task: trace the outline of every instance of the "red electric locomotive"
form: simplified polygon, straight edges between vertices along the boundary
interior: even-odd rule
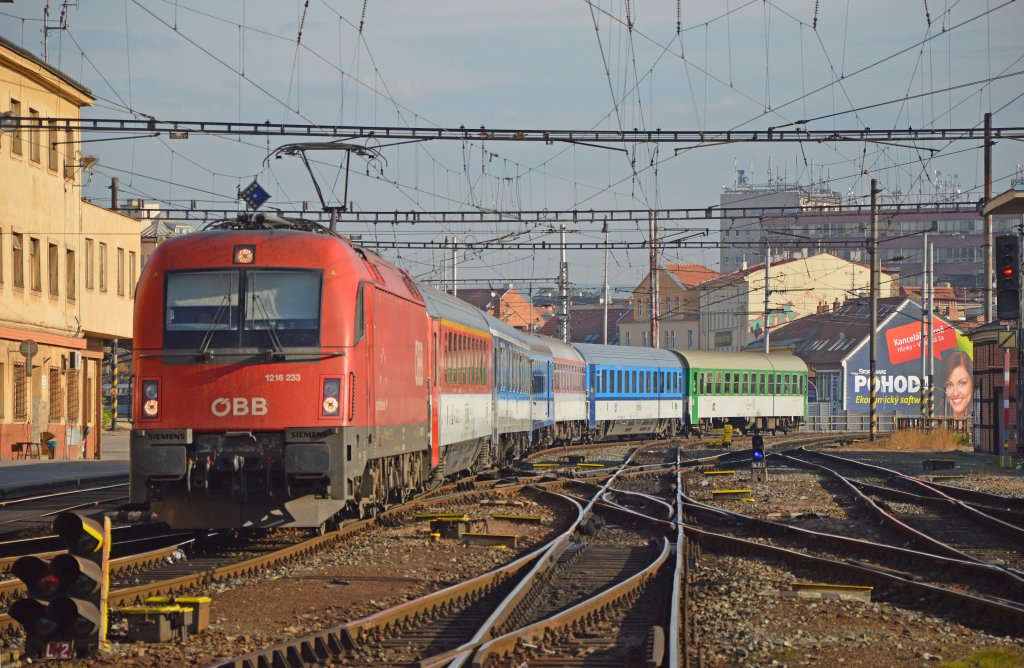
[[[146,503],[173,527],[194,529],[287,526],[324,527],[342,511],[361,515],[427,485],[439,467],[438,451],[431,448],[430,347],[433,336],[422,293],[404,271],[316,225],[305,226],[266,215],[257,215],[165,242],[154,253],[140,278],[135,309],[133,430],[131,437],[131,501]]]

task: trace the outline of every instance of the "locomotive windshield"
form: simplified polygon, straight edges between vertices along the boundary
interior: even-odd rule
[[[302,270],[247,269],[169,272],[167,276],[164,333],[164,348],[189,349],[202,353],[213,350],[282,350],[288,347],[306,347],[319,345],[322,275],[320,271]]]

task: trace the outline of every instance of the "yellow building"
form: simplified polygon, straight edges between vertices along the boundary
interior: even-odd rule
[[[849,298],[869,295],[870,269],[868,265],[849,261],[826,252],[812,256],[786,259],[770,263],[767,282],[769,294],[767,320],[768,330],[834,305],[838,307]],[[700,286],[700,321],[702,350],[737,351],[754,341],[763,339],[765,328],[765,295],[766,273],[764,263],[756,266],[725,274]],[[898,296],[899,291],[898,273],[880,272],[880,297]]]
[[[698,264],[671,264],[657,268],[659,304],[658,316],[660,348],[684,350],[700,348],[700,294],[697,286],[718,277],[719,273]],[[650,274],[633,291],[633,314],[619,323],[619,345],[652,348],[650,339],[651,319],[651,297]]]
[[[95,102],[87,89],[22,49],[0,38],[0,145],[0,299],[0,457],[11,457],[17,443],[52,440],[56,458],[91,458],[99,456],[102,419],[101,389],[103,340],[131,338],[135,283],[139,272],[139,222],[81,200],[81,179],[87,158],[81,154],[79,133],[48,118],[79,118],[80,108]]]

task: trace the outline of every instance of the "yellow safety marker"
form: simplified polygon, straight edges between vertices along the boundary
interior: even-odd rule
[[[540,463],[532,463],[532,467],[558,467],[562,465],[558,463],[554,463],[542,462]]]
[[[865,602],[870,602],[873,590],[873,586],[851,585],[827,583],[798,582],[792,583],[792,589],[797,592],[798,596],[823,596],[832,595],[842,600],[859,600]]]
[[[726,496],[748,495],[752,493],[752,489],[726,489],[724,490],[713,490],[712,493],[713,496],[717,495]]]
[[[493,519],[510,521],[526,522],[539,523],[543,520],[541,516],[527,515],[496,514],[491,516]]]
[[[464,513],[458,513],[452,512],[450,513],[418,513],[414,515],[414,520],[432,520],[436,519],[470,521],[470,518]]]
[[[703,475],[709,476],[714,475],[723,475],[734,474],[737,472],[734,470],[708,470],[706,471],[702,471]]]
[[[751,503],[755,502],[755,499],[751,497],[746,497],[742,499],[742,501]]]
[[[467,545],[472,545],[492,547],[501,546],[501,547],[514,548],[517,546],[518,536],[514,535],[488,534],[480,533],[464,533],[461,537]]]
[[[605,465],[606,464],[600,463],[585,463],[581,462],[576,465],[578,467],[604,467]]]

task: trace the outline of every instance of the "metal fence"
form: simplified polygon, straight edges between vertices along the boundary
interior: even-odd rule
[[[931,418],[910,417],[887,414],[877,415],[879,432],[891,432],[899,430],[915,430],[928,431],[938,429],[945,429],[955,433],[970,434],[971,424],[970,418],[937,417]],[[801,431],[870,431],[870,416],[862,413],[848,413],[844,411],[825,415],[809,415],[801,427]]]

